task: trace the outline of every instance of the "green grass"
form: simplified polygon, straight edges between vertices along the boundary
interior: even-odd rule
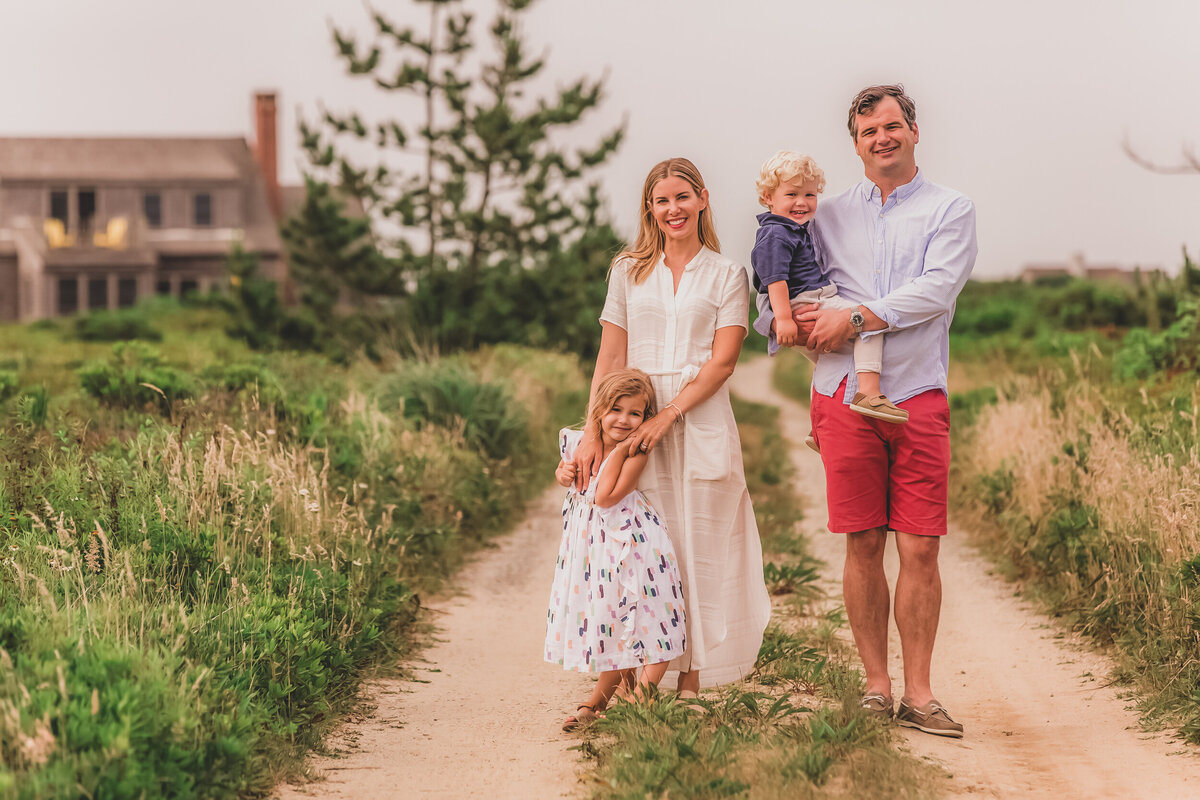
[[[0,797],[229,797],[261,794],[299,768],[303,756],[352,702],[363,671],[407,646],[420,594],[436,589],[471,552],[509,524],[551,471],[557,428],[577,414],[586,388],[575,358],[508,346],[421,363],[391,357],[339,366],[313,354],[253,353],[224,333],[227,321],[220,311],[154,307],[144,313],[163,339],[150,345],[80,341],[70,320],[0,328],[1,369],[16,377],[0,408]],[[408,412],[409,401],[424,403],[422,414]]]

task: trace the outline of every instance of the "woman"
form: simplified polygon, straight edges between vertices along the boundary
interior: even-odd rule
[[[747,329],[749,284],[743,267],[720,255],[706,188],[696,167],[688,159],[673,158],[654,166],[644,184],[636,244],[615,258],[610,272],[608,297],[601,318],[603,331],[591,392],[608,373],[630,365],[651,374],[660,405],[657,414],[632,434],[632,445],[652,454],[639,486],[664,519],[679,560],[687,612],[687,651],[671,665],[677,671],[680,696],[691,697],[702,687],[738,680],[752,670],[771,610],[763,579],[761,545],[745,481],[739,439],[725,383],[733,372]],[[598,432],[588,428],[575,456],[581,488],[596,471],[600,449]]]

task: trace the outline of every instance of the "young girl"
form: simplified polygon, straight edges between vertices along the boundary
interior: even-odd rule
[[[579,705],[563,726],[568,732],[601,713],[619,686],[634,687],[636,668],[644,667],[636,688],[639,692],[660,682],[670,661],[683,653],[685,646],[684,608],[681,582],[673,550],[662,521],[635,486],[649,458],[644,452],[630,453],[626,443],[637,428],[654,413],[655,395],[649,377],[639,369],[622,369],[605,377],[597,387],[587,426],[600,430],[604,459],[595,479],[583,493],[574,488],[576,466],[571,461],[583,431],[564,429],[560,432],[561,461],[555,473],[559,483],[569,489],[563,507],[563,532],[548,611],[545,659],[571,670],[601,673],[588,702]]]

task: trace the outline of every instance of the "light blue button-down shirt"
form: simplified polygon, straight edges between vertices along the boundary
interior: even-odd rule
[[[958,294],[971,274],[977,253],[974,204],[964,195],[926,180],[920,171],[911,182],[896,188],[882,204],[880,189],[867,179],[841,194],[821,201],[812,226],[819,259],[842,297],[868,308],[890,326],[885,330],[864,333],[863,337],[885,334],[880,390],[896,403],[932,389],[947,391],[949,328]],[[843,378],[848,378],[845,402],[849,403],[858,389],[851,348],[845,347],[821,356],[814,371],[814,390],[832,398]],[[768,337],[771,353],[778,347],[770,327],[773,317],[766,295],[758,295],[759,316],[754,328]]]

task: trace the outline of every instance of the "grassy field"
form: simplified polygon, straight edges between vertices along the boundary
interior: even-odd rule
[[[1009,576],[1052,611],[1111,650],[1120,667],[1114,678],[1135,688],[1148,724],[1172,727],[1190,742],[1200,743],[1200,559],[1200,373],[1200,337],[1194,288],[1187,269],[1169,292],[1069,285],[1063,287],[979,286],[966,298],[967,315],[952,344],[957,365],[952,380],[954,495],[959,517]]]
[[[763,543],[765,573],[774,611],[753,673],[746,682],[703,693],[703,714],[687,708],[665,693],[649,705],[619,704],[584,733],[583,750],[594,762],[594,798],[688,797],[802,798],[935,797],[941,775],[931,767],[896,751],[893,730],[866,715],[857,707],[863,680],[848,647],[836,634],[846,624],[841,608],[832,608],[814,587],[817,571],[795,526],[801,514],[785,442],[778,432],[776,408],[734,399],[748,482]],[[804,380],[805,365],[782,359],[786,380]]]
[[[225,334],[223,313],[167,305],[111,316],[0,329],[0,797],[233,797],[259,794],[290,772],[352,698],[363,670],[405,646],[404,632],[425,593],[454,571],[469,552],[506,526],[552,470],[554,432],[583,405],[584,382],[574,358],[506,346],[451,358],[332,364],[319,356],[289,353],[256,354]]]

